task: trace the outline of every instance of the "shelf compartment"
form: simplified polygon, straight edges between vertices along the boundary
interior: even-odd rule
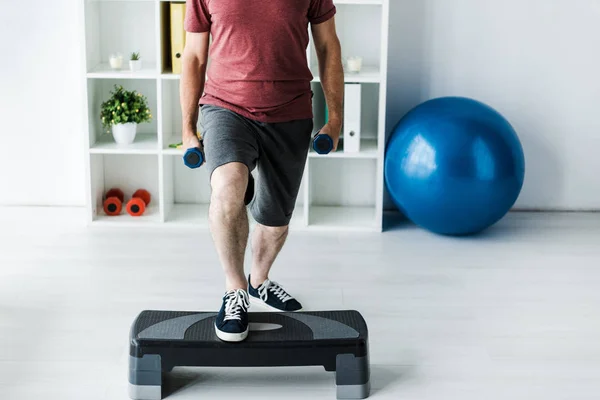
[[[377,159],[357,159],[331,158],[325,157],[323,158],[311,158],[309,162],[310,184],[308,195],[309,199],[308,220],[309,227],[329,227],[333,229],[376,229],[376,186],[375,179],[377,164]]]
[[[211,193],[208,170],[205,168],[191,169],[185,166],[182,159],[179,155],[164,154],[163,156],[163,183],[165,222],[169,222],[180,223],[185,220],[190,224],[206,226],[208,222],[208,216],[207,212]]]
[[[133,78],[157,78],[157,53],[155,32],[156,28],[156,3],[152,1],[86,1],[84,4],[86,17],[85,18],[88,76],[106,78],[122,77]],[[142,60],[144,70],[134,73],[129,72],[129,59],[132,52],[139,52]],[[122,72],[112,71],[108,65],[110,55],[120,53],[123,57]]]
[[[174,68],[173,53],[176,52],[181,55],[185,46],[186,34],[183,23],[183,19],[185,15],[185,10],[187,6],[185,1],[161,1],[159,9],[160,17],[160,29],[161,63],[160,68],[161,76],[170,79],[178,79],[179,74],[173,74]],[[175,13],[172,20],[171,3],[176,5]],[[175,37],[171,34],[175,32]],[[177,61],[180,67],[180,61]],[[171,25],[175,21],[175,25]],[[176,47],[173,47],[174,42]]]
[[[361,83],[361,131],[360,152],[344,152],[344,137],[342,133],[337,152],[324,155],[320,155],[310,149],[309,158],[364,158],[377,159],[379,156],[379,144],[378,140],[379,122],[379,95],[380,85],[377,83]],[[328,119],[326,102],[322,86],[318,83],[312,83],[313,99],[313,104],[314,126],[313,136],[326,124]]]
[[[162,98],[161,102],[162,116],[162,133],[163,131],[162,150],[163,154],[181,156],[185,153],[183,149],[178,149],[170,148],[169,145],[182,142],[182,114],[180,100],[180,80],[166,80],[161,82],[162,88]],[[200,112],[196,131],[200,132],[202,116]]]
[[[342,59],[345,60],[350,57],[357,56],[363,57],[362,63],[363,67],[360,73],[345,72],[345,81],[350,82],[379,82],[383,79],[380,72],[381,64],[381,35],[383,11],[380,1],[374,2],[364,1],[336,2],[337,11],[336,16],[336,30],[340,41],[342,52]],[[309,62],[315,80],[319,80],[319,73],[318,60],[313,40],[311,40]],[[373,27],[375,29],[356,29],[365,26]]]
[[[93,207],[93,222],[103,224],[137,224],[141,222],[160,222],[160,202],[158,176],[158,155],[132,155],[110,154],[90,154],[91,170],[91,184]],[[125,209],[125,205],[131,198],[134,192],[139,189],[144,189],[149,191],[151,195],[151,201],[144,215],[137,217],[130,216]],[[104,213],[103,204],[105,193],[112,188],[118,188],[122,190],[125,198],[121,215],[117,216],[108,216]]]
[[[158,143],[157,104],[157,80],[152,80],[94,79],[88,81],[88,112],[89,118],[88,125],[90,149],[89,153],[134,154],[158,154],[160,148]],[[122,85],[125,90],[134,90],[146,96],[152,116],[151,122],[138,124],[136,139],[132,145],[126,146],[119,146],[114,142],[110,128],[103,128],[100,116],[101,104],[112,96],[110,92],[114,89],[114,85]]]
[[[181,142],[182,124],[182,114],[180,100],[180,81],[176,80],[166,80],[161,82],[162,90],[161,106],[162,116],[162,129],[163,135],[162,148],[165,154],[184,154],[173,149],[169,148],[169,144]]]

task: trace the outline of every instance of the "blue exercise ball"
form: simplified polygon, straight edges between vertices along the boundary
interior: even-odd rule
[[[427,101],[411,110],[395,127],[386,149],[384,174],[386,185],[393,201],[404,215],[416,224],[430,231],[444,235],[465,235],[474,234],[486,229],[504,217],[517,200],[523,185],[525,169],[524,153],[517,134],[509,122],[494,109],[476,100],[460,97],[444,97]]]

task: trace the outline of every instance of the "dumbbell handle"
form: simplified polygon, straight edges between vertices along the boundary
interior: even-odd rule
[[[186,151],[183,157],[184,163],[187,167],[193,169],[198,168],[205,162],[205,157],[203,151],[198,148],[191,148]]]
[[[326,154],[330,153],[333,149],[333,139],[327,134],[323,134],[318,131],[313,140],[313,149],[319,154]]]

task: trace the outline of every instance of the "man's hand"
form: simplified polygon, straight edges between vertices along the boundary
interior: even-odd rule
[[[321,134],[326,134],[330,136],[333,141],[333,147],[332,152],[335,152],[337,149],[342,128],[342,124],[336,121],[330,121],[325,125],[324,125],[320,131]]]
[[[185,132],[185,130],[182,136],[182,144],[183,142],[182,148],[185,150],[192,148],[197,148],[201,150],[202,151],[204,150],[202,145],[198,137],[195,133],[191,132]]]

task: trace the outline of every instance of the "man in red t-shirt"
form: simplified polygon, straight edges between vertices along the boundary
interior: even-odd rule
[[[277,311],[299,311],[302,305],[277,283],[269,279],[269,271],[285,241],[302,178],[313,131],[311,75],[306,56],[310,26],[318,58],[321,81],[329,112],[329,122],[319,130],[333,139],[335,151],[341,130],[344,81],[340,45],[336,32],[334,16],[337,11],[332,0],[187,0],[185,27],[187,33],[181,78],[182,136],[185,148],[204,148],[212,190],[209,214],[211,232],[226,277],[226,291],[215,323],[216,335],[224,341],[243,341],[248,335],[248,309],[250,303]],[[249,209],[257,223],[252,240],[253,261],[250,275],[246,278],[243,264],[249,233],[245,194],[252,181],[249,173],[257,168],[256,188]],[[195,135],[200,118],[203,143]]]

